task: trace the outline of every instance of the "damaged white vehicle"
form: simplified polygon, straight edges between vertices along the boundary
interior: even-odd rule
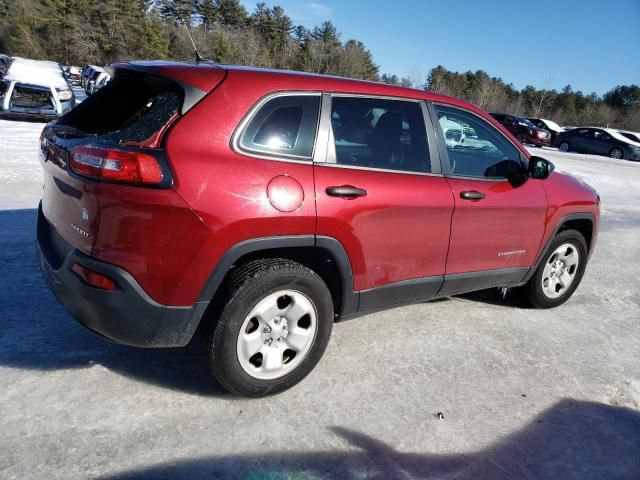
[[[39,61],[16,57],[12,61],[4,77],[0,79],[0,117],[6,118],[23,119],[51,120],[68,112],[75,106],[75,96],[70,86],[64,76],[59,64],[49,61]]]

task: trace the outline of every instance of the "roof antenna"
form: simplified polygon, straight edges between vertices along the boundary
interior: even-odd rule
[[[183,24],[186,30],[188,36],[193,47],[195,54],[195,59],[196,63],[198,63],[208,61],[208,59],[203,58],[198,51],[193,38],[189,29],[186,22],[183,23]]]

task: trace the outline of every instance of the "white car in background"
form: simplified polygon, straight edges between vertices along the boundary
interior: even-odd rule
[[[619,133],[625,137],[636,143],[640,144],[640,133],[638,132],[629,131],[623,130],[618,130]]]
[[[99,90],[103,87],[110,81],[111,77],[107,72],[103,71],[97,75],[96,79],[91,81],[87,87],[87,94],[90,95],[94,94],[95,92]]]
[[[18,57],[14,58],[0,83],[0,117],[20,119],[35,119],[48,121],[64,114],[71,110],[75,105],[75,96],[63,73],[60,65],[54,62],[33,60]]]
[[[443,132],[445,139],[446,144],[450,147],[453,148],[461,144],[465,141],[465,136],[464,126],[457,122],[453,121],[444,116],[439,117],[439,122]]]

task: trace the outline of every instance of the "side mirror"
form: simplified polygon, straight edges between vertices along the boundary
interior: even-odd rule
[[[531,178],[539,179],[543,180],[549,177],[551,173],[556,169],[553,163],[541,157],[535,156],[530,157],[528,171]]]

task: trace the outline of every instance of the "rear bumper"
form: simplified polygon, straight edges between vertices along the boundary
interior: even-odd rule
[[[78,322],[90,330],[117,343],[140,347],[180,347],[189,343],[209,302],[199,302],[191,307],[177,307],[161,305],[151,299],[130,274],[119,267],[95,260],[76,250],[60,238],[43,215],[40,207],[38,215],[37,240],[37,256],[41,270],[49,286],[58,300],[62,303]],[[71,270],[75,262],[92,270],[108,276],[115,281],[119,288],[115,293],[95,288],[87,284]]]
[[[551,142],[551,141],[550,137],[545,138],[541,138],[536,136],[527,136],[526,139],[527,142],[538,146],[550,146]]]
[[[49,109],[30,109],[18,107],[7,110],[0,110],[0,118],[16,120],[44,120],[49,121],[58,118],[58,113]]]

